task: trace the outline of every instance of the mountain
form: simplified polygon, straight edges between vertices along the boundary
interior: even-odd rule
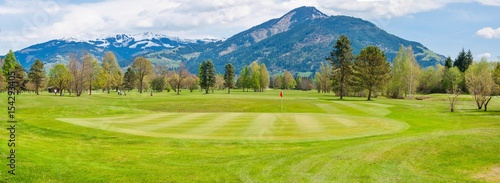
[[[182,62],[193,73],[197,73],[198,66],[204,59],[210,59],[214,62],[217,72],[222,72],[225,64],[232,63],[239,72],[243,66],[255,61],[266,64],[271,73],[280,73],[286,70],[294,72],[305,72],[317,70],[321,62],[325,61],[335,42],[340,35],[345,34],[351,41],[354,53],[358,54],[362,48],[371,45],[379,46],[386,54],[388,60],[392,61],[401,45],[412,46],[418,62],[422,67],[433,66],[444,63],[445,57],[431,51],[420,43],[406,40],[388,33],[369,22],[358,18],[343,16],[328,16],[313,7],[299,7],[278,18],[270,20],[233,36],[225,40],[204,39],[200,40],[182,39],[153,33],[127,34],[108,36],[83,35],[55,40],[31,46],[16,52],[17,57],[25,68],[29,68],[36,57],[47,63],[47,68],[56,63],[66,63],[69,54],[76,54],[81,55],[85,52],[90,52],[100,59],[106,51],[114,52],[121,67],[129,66],[135,57],[142,56],[147,58],[156,64],[162,64],[172,67],[177,67]]]
[[[362,19],[345,16],[327,16],[313,7],[301,7],[291,11],[278,19],[273,19],[237,34],[212,48],[201,53],[199,57],[189,65],[191,69],[198,63],[205,59],[211,59],[219,72],[223,69],[223,65],[229,62],[239,69],[243,66],[255,61],[266,64],[267,68],[273,73],[282,72],[286,69],[295,72],[304,72],[316,70],[329,54],[335,42],[340,35],[344,34],[350,39],[354,53],[359,54],[360,50],[369,45],[375,45],[384,50],[388,59],[391,62],[399,49],[400,45],[408,46],[412,46],[419,64],[423,67],[434,66],[438,63],[443,63],[445,57],[437,54],[431,51],[420,43],[406,40],[390,34],[371,23]]]
[[[36,58],[40,59],[50,67],[56,63],[66,63],[70,54],[76,54],[80,56],[87,52],[93,54],[99,59],[108,51],[112,51],[118,59],[120,66],[125,67],[129,65],[136,56],[145,56],[151,53],[158,55],[162,52],[173,52],[180,47],[187,47],[191,48],[189,53],[194,53],[197,47],[218,40],[208,39],[199,40],[189,39],[183,39],[175,37],[170,37],[160,34],[146,32],[137,34],[121,34],[110,36],[99,36],[88,34],[81,35],[74,37],[66,37],[61,39],[53,40],[43,43],[34,45],[15,52],[16,57],[25,68],[29,68]],[[166,53],[167,57],[176,58],[181,61],[186,61],[190,58],[184,58],[176,54],[170,54]]]

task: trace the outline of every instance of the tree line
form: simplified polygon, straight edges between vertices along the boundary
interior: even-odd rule
[[[224,74],[216,73],[214,66],[211,60],[206,60],[201,63],[199,67],[199,71],[197,75],[190,73],[182,64],[176,69],[171,68],[158,64],[153,64],[147,59],[143,57],[136,57],[130,66],[123,72],[119,65],[115,56],[112,52],[106,52],[103,57],[102,62],[99,62],[95,56],[89,53],[84,53],[80,59],[77,55],[70,55],[69,60],[67,64],[55,64],[46,75],[44,63],[38,59],[33,63],[27,76],[25,71],[15,57],[11,50],[3,60],[2,67],[3,74],[0,77],[0,88],[5,90],[7,84],[5,78],[10,71],[16,72],[16,87],[16,91],[20,92],[25,91],[34,91],[38,96],[40,89],[49,88],[52,92],[56,92],[61,96],[67,93],[70,95],[80,96],[86,92],[91,96],[93,90],[101,89],[105,92],[109,93],[113,90],[118,91],[130,91],[134,89],[141,93],[149,90],[157,92],[161,92],[165,90],[169,92],[172,90],[180,95],[181,90],[186,89],[191,92],[198,89],[203,90],[208,94],[209,90],[222,89],[227,89],[229,94],[231,89],[239,86],[248,88],[252,88],[256,91],[264,91],[269,85],[269,73],[265,65],[255,62],[244,68],[245,73],[236,80],[234,66],[230,63],[225,66]]]
[[[402,98],[412,99],[416,93],[428,94],[433,93],[449,93],[450,110],[454,112],[454,106],[459,95],[465,93],[471,94],[479,109],[487,110],[487,106],[492,97],[500,93],[500,63],[490,63],[484,57],[478,62],[474,62],[472,54],[469,49],[466,53],[463,48],[454,61],[448,56],[444,65],[438,65],[434,67],[421,68],[416,60],[412,47],[407,47],[401,46],[391,65],[386,59],[383,52],[378,48],[374,46],[369,46],[361,50],[360,54],[356,56],[353,54],[349,39],[345,35],[341,35],[333,47],[333,50],[326,59],[330,63],[322,63],[318,71],[315,75],[315,81],[318,92],[328,93],[332,91],[342,99],[345,96],[367,96],[369,101],[373,95],[381,94],[393,98]]]
[[[70,55],[68,64],[55,64],[46,75],[44,63],[37,59],[33,64],[29,71],[25,71],[16,59],[12,51],[7,54],[2,65],[3,75],[0,76],[0,89],[6,90],[6,75],[11,71],[16,71],[17,91],[32,91],[38,94],[41,89],[49,87],[57,90],[60,96],[67,92],[71,95],[81,96],[84,91],[91,95],[93,90],[98,89],[109,92],[113,90],[129,91],[136,89],[141,93],[148,90],[159,92],[172,90],[178,94],[184,89],[191,91],[199,89],[204,90],[207,95],[210,91],[225,89],[230,93],[231,89],[237,88],[247,91],[262,92],[269,87],[276,89],[293,89],[308,90],[317,89],[318,93],[328,93],[333,92],[341,98],[345,96],[365,96],[368,100],[379,95],[384,95],[388,97],[413,99],[416,93],[426,94],[431,93],[449,93],[450,108],[453,112],[457,97],[461,94],[468,93],[472,95],[479,109],[486,108],[492,96],[500,94],[500,63],[490,63],[483,59],[479,62],[474,62],[471,51],[462,49],[454,61],[449,56],[443,65],[438,65],[434,67],[421,68],[417,62],[412,47],[401,46],[392,64],[388,62],[383,51],[375,46],[368,46],[362,49],[358,55],[354,55],[350,41],[345,35],[341,35],[334,45],[332,50],[313,77],[305,77],[298,75],[294,78],[292,73],[286,70],[271,77],[265,64],[255,61],[241,69],[240,73],[236,76],[234,66],[229,63],[224,66],[224,74],[217,73],[211,60],[205,60],[199,65],[198,74],[191,74],[181,63],[179,67],[175,69],[157,64],[153,65],[148,59],[141,57],[135,58],[132,64],[123,72],[119,66],[116,58],[112,52],[106,52],[101,63],[91,54],[85,53],[81,59],[76,55]]]

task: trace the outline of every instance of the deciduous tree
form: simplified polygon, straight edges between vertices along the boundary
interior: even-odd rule
[[[215,77],[216,82],[215,83],[214,87],[212,87],[212,93],[214,92],[214,88],[215,89],[219,90],[224,89],[224,79],[223,75],[219,74],[218,73]]]
[[[329,93],[331,91],[332,83],[331,77],[332,73],[332,67],[330,64],[322,62],[320,66],[319,72],[316,72],[315,78],[316,84],[317,90],[318,88],[318,93],[321,92],[325,93]]]
[[[190,74],[188,78],[186,80],[186,86],[190,91],[191,92],[196,89],[198,88],[199,84],[199,79],[196,75],[192,74]]]
[[[250,70],[250,74],[251,80],[250,79],[251,86],[254,90],[254,92],[255,92],[259,91],[261,87],[260,78],[260,67],[257,62],[256,60],[249,65]]]
[[[145,86],[147,88],[146,84],[148,81],[154,77],[153,68],[151,62],[143,57],[139,57],[135,58],[132,64],[132,69],[138,81],[139,92],[142,93]]]
[[[283,76],[281,75],[274,75],[273,78],[273,88],[278,89],[283,89],[284,87],[283,80]]]
[[[83,91],[83,86],[85,82],[85,76],[83,72],[83,70],[84,70],[82,61],[79,59],[77,55],[69,55],[70,59],[67,68],[70,73],[70,88],[68,88],[69,93],[75,92],[77,96],[80,96]]]
[[[454,113],[456,102],[457,104],[458,97],[461,93],[461,87],[459,86],[463,79],[462,73],[459,71],[458,67],[452,67],[454,68],[449,68],[446,72],[444,77],[445,77],[448,82],[449,80],[449,88],[447,88],[448,98],[450,106],[450,111]]]
[[[289,71],[285,71],[283,77],[283,81],[284,89],[291,89],[295,88],[297,84],[291,73]]]
[[[107,91],[109,95],[111,89],[116,89],[120,88],[122,83],[123,83],[123,73],[121,69],[118,64],[117,60],[115,56],[112,52],[106,52],[103,58],[102,63],[103,77],[105,78],[104,87]]]
[[[88,88],[90,97],[92,95],[92,91],[94,86],[99,85],[99,78],[98,78],[102,71],[101,67],[98,63],[96,58],[92,55],[92,54],[89,53],[85,54],[85,55],[83,59],[83,65],[82,70],[83,68],[84,85]]]
[[[58,87],[60,96],[62,96],[63,92],[63,90],[68,89],[70,82],[71,78],[71,74],[70,71],[68,71],[65,65],[61,64],[56,64],[49,72],[49,85]]]
[[[182,65],[177,73],[177,71],[172,71],[168,78],[170,86],[177,92],[177,95],[179,95],[181,90],[185,84],[185,80],[190,76],[190,74],[188,70],[186,70]]]
[[[249,70],[248,66],[244,66],[246,67],[243,67],[241,73],[240,71],[240,76],[238,77],[237,86],[241,88],[244,92],[246,87],[248,91],[249,86],[250,88],[251,86],[251,77],[250,68]]]
[[[270,76],[266,66],[264,63],[261,63],[260,66],[260,91],[262,92],[269,87],[270,81]]]
[[[418,87],[419,80],[419,76],[421,69],[417,62],[413,53],[413,50],[411,46],[407,48],[401,45],[397,55],[393,61],[393,65],[391,73],[392,73],[391,77],[392,76],[388,86],[388,93],[390,97],[397,98],[402,98],[408,96],[411,100],[413,92],[414,94]]]
[[[492,97],[495,88],[495,84],[493,80],[492,73],[491,64],[484,59],[483,58],[480,62],[472,64],[465,73],[465,78],[467,87],[470,93],[474,99],[477,105],[478,109],[482,109],[483,106],[485,111],[487,110],[487,106]]]

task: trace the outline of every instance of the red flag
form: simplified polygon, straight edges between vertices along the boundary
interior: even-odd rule
[[[280,91],[280,98],[283,98],[283,93],[284,92]]]

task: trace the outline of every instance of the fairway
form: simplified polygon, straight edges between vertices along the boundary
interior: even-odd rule
[[[166,137],[175,138],[198,139],[229,140],[267,140],[290,141],[317,140],[324,140],[341,139],[377,135],[392,133],[406,129],[408,125],[398,121],[380,117],[362,117],[328,114],[296,113],[289,113],[285,114],[281,113],[155,113],[157,114],[117,116],[115,117],[93,118],[59,118],[58,120],[81,126],[116,132],[155,137]]]
[[[343,101],[330,94],[319,94],[315,91],[284,91],[283,100],[279,96],[280,90],[269,90],[264,92],[220,91],[213,93],[185,92],[180,95],[170,92],[156,93],[152,96],[132,91],[123,96],[96,91],[92,96],[57,96],[45,92],[39,95],[25,93],[15,97],[18,122],[16,128],[16,176],[7,173],[8,166],[0,167],[0,182],[500,182],[498,174],[500,162],[500,98],[493,98],[487,112],[479,111],[468,95],[462,95],[454,113],[449,112],[446,95],[429,95],[427,100],[403,100],[380,97],[367,102],[366,98],[346,97]],[[1,155],[7,157],[9,131],[3,129],[0,134],[5,144],[0,146]],[[5,93],[0,93],[0,98],[8,98]],[[5,101],[0,107],[7,109]],[[2,164],[8,163],[5,157]]]

